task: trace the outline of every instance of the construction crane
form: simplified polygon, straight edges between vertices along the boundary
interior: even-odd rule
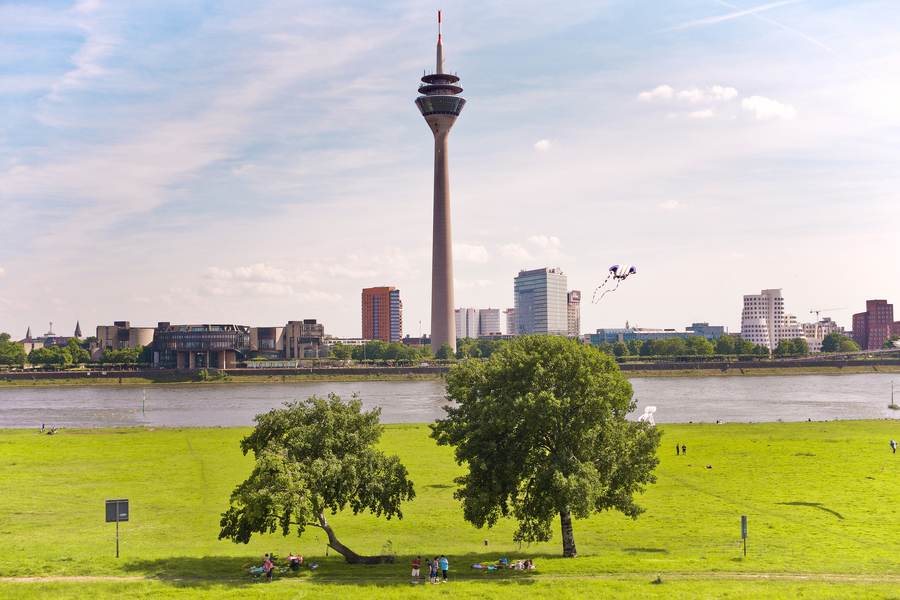
[[[819,313],[824,312],[829,312],[841,310],[846,310],[848,307],[842,307],[838,308],[822,309],[816,310],[814,309],[809,312],[816,314],[816,325],[815,336],[818,340],[818,337]]]

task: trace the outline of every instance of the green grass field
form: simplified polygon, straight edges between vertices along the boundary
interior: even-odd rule
[[[413,598],[435,595],[459,598],[594,598],[900,598],[899,527],[895,518],[900,486],[900,455],[893,455],[887,441],[900,438],[895,421],[837,422],[661,426],[664,431],[657,482],[638,501],[648,510],[636,522],[612,512],[574,523],[579,559],[562,559],[559,539],[522,548],[511,542],[514,526],[510,521],[490,530],[477,530],[462,520],[451,482],[461,471],[448,448],[438,448],[429,438],[427,425],[388,425],[381,444],[386,451],[399,454],[416,484],[417,498],[405,506],[402,521],[341,514],[328,518],[342,542],[361,553],[396,552],[396,565],[348,566],[339,555],[325,556],[324,537],[311,528],[303,537],[258,536],[247,546],[217,540],[218,522],[233,487],[248,475],[252,459],[242,456],[237,445],[247,429],[173,429],[67,430],[53,437],[22,430],[0,431],[0,597],[96,598],[100,597],[293,598]],[[255,585],[244,565],[259,564],[263,554],[298,552],[321,565],[318,571],[279,574],[273,584]],[[451,583],[439,586],[409,586],[409,564],[414,555],[451,557]],[[104,523],[104,500],[129,498],[132,518],[120,528],[120,558],[115,558],[115,525]],[[485,572],[469,566],[501,559],[533,558],[538,570]],[[746,559],[740,536],[740,515],[750,519]],[[687,445],[687,456],[675,456],[675,443]]]

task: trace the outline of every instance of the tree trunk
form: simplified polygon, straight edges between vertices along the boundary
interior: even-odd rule
[[[323,513],[318,514],[319,523],[309,523],[309,525],[322,528],[329,538],[328,546],[345,557],[348,564],[373,564],[394,563],[396,558],[392,555],[366,556],[360,556],[338,541],[331,527],[329,526]]]
[[[571,515],[568,508],[560,509],[560,517],[562,534],[563,550],[563,557],[570,558],[578,557],[575,544]]]

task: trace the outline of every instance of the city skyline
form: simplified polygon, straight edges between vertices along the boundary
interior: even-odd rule
[[[0,93],[8,118],[0,123],[0,328],[17,340],[52,323],[64,335],[79,321],[85,333],[122,318],[144,327],[162,321],[276,324],[310,316],[342,338],[359,332],[359,289],[387,282],[403,290],[406,330],[430,333],[430,227],[433,158],[408,83],[431,67],[436,7],[318,4],[313,7],[262,2],[252,7],[228,3],[202,8],[163,2],[147,6],[85,1],[0,6]],[[827,315],[846,328],[869,299],[900,299],[893,257],[900,251],[896,130],[900,100],[900,8],[888,1],[853,4],[790,2],[729,4],[711,1],[678,7],[666,3],[574,2],[563,6],[460,2],[448,13],[447,65],[466,76],[466,97],[474,101],[453,132],[454,306],[513,307],[512,278],[519,270],[559,266],[588,299],[614,263],[635,264],[639,272],[598,304],[581,304],[581,332],[616,326],[660,327],[703,321],[740,330],[743,295],[763,289],[784,289],[785,309],[806,323],[813,308],[850,307]]]

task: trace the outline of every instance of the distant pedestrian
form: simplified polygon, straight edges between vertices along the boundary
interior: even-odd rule
[[[413,561],[412,566],[411,583],[415,584],[419,584],[421,561],[421,557],[417,556]]]
[[[686,446],[684,445],[682,445],[681,450],[683,455],[686,455]]]
[[[677,456],[680,455],[680,447],[676,442],[676,454]]]
[[[890,447],[891,445],[894,455],[896,452],[897,446],[898,446],[897,442],[892,439],[890,442]]]
[[[439,563],[442,572],[443,580],[446,583],[448,580],[449,560],[443,555],[441,555]]]

